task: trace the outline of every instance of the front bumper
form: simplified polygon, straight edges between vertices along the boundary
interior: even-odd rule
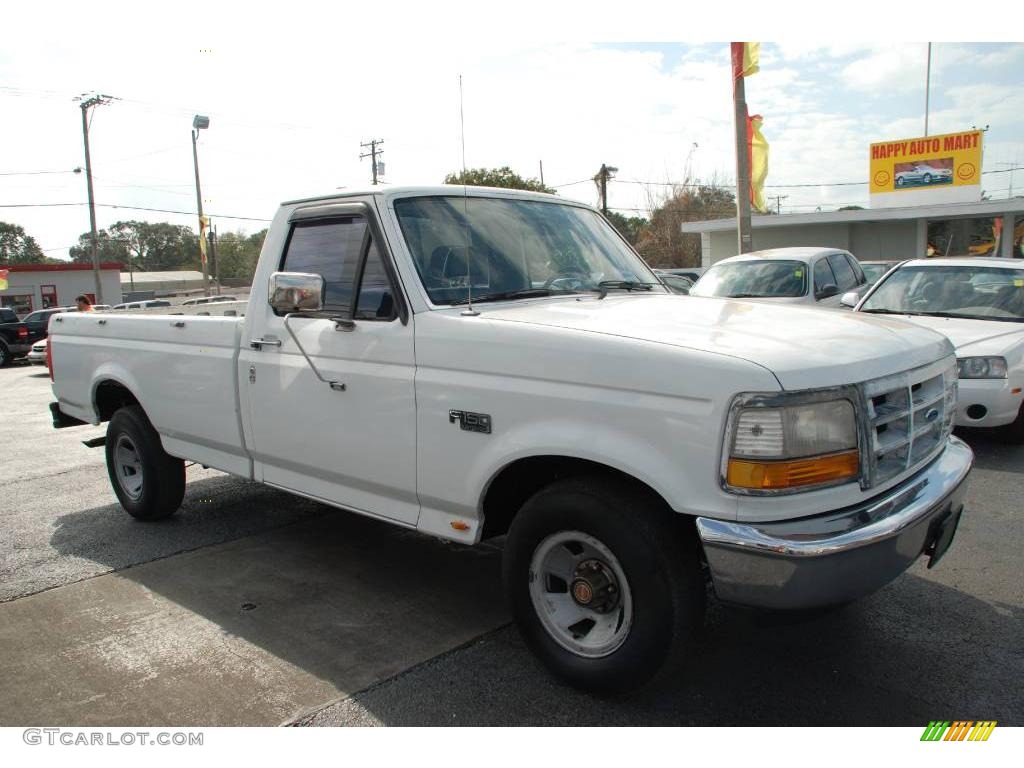
[[[1016,419],[1024,399],[1024,393],[1012,391],[1020,388],[1020,382],[1013,383],[1007,379],[959,379],[955,425],[959,426],[984,428],[997,427],[1012,423]]]
[[[778,609],[810,608],[844,602],[869,594],[895,579],[935,542],[939,526],[949,515],[961,512],[973,459],[972,450],[958,438],[950,437],[944,450],[929,466],[883,495],[861,505],[813,517],[770,523],[742,524],[699,517],[696,522],[716,593],[721,600],[751,606]]]

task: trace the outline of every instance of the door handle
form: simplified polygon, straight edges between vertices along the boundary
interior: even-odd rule
[[[250,341],[250,346],[252,349],[261,350],[265,346],[281,347],[282,343],[281,339],[270,339],[260,338],[258,339],[254,339]]]

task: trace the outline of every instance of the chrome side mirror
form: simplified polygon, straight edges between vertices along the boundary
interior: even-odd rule
[[[840,304],[845,307],[854,308],[858,303],[860,298],[858,293],[855,291],[850,291],[842,295],[840,299]]]
[[[288,313],[310,312],[323,310],[323,296],[326,284],[322,275],[301,273],[275,272],[270,276],[268,296],[269,303],[276,311]]]

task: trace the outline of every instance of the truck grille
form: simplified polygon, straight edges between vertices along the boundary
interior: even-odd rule
[[[869,423],[867,432],[870,442],[868,486],[875,486],[926,462],[943,446],[952,429],[957,393],[957,371],[955,363],[945,367],[932,366],[868,382],[863,385]]]

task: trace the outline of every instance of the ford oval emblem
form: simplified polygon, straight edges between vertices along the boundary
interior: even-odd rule
[[[939,414],[939,409],[933,408],[928,410],[925,414],[925,418],[927,422],[934,422],[938,418]]]

